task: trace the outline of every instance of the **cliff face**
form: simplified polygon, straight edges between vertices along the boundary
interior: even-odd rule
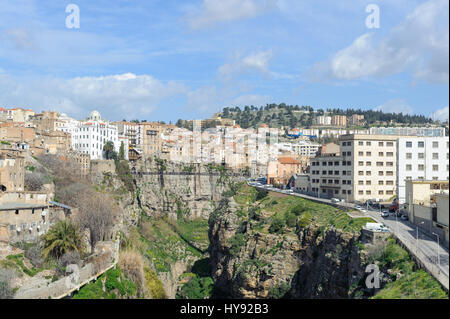
[[[176,219],[180,217],[187,217],[193,219],[201,217],[208,218],[211,208],[210,203],[219,199],[224,188],[216,183],[220,177],[217,172],[210,170],[205,165],[193,164],[181,164],[166,162],[162,162],[156,159],[146,159],[148,160],[138,162],[132,169],[136,174],[136,185],[139,190],[139,196],[142,207],[148,215],[159,216],[168,215],[172,219]]]
[[[292,233],[288,231],[283,234],[272,234],[261,231],[251,219],[238,218],[240,207],[232,200],[227,204],[223,203],[210,218],[210,253],[212,272],[215,283],[215,297],[236,298],[349,298],[352,294],[352,289],[357,287],[358,281],[365,275],[358,249],[355,243],[357,236],[351,233],[343,232],[333,227],[325,230],[313,223]],[[265,214],[260,218],[269,218]]]

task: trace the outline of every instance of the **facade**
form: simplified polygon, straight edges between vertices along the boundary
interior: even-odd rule
[[[331,124],[332,118],[329,116],[317,116],[315,120],[317,125],[326,126],[330,126]]]
[[[295,191],[298,192],[310,192],[311,190],[310,176],[307,174],[299,174],[293,176],[294,178],[294,182],[292,186],[291,184],[291,190],[293,187]]]
[[[4,152],[0,154],[0,192],[11,191],[24,191],[24,177],[25,173],[24,169],[25,161],[24,157],[18,155],[14,155],[8,152]]]
[[[32,142],[35,138],[35,128],[25,127],[17,123],[10,122],[6,123],[0,123],[0,138],[2,141],[15,142]]]
[[[343,115],[334,115],[331,119],[331,125],[333,126],[346,127],[347,125],[347,117]]]
[[[398,139],[397,144],[397,152],[398,156],[397,161],[397,192],[400,204],[404,203],[408,200],[405,197],[405,186],[407,180],[449,180],[449,141],[448,137],[403,137]]]
[[[36,136],[34,143],[34,147],[40,147],[44,149],[46,153],[51,154],[64,154],[70,150],[72,145],[71,138],[71,134],[65,132],[57,131],[53,131],[49,132],[42,132]]]
[[[348,119],[348,124],[350,125],[354,125],[356,126],[364,124],[364,115],[354,114]]]
[[[310,174],[311,192],[322,198],[330,198],[334,197],[348,199],[353,196],[353,177],[351,169],[347,164],[347,158],[342,157],[339,152],[334,153],[325,153],[312,159],[311,158]]]
[[[103,148],[108,141],[112,142],[114,146],[114,150],[118,153],[120,148],[120,144],[119,140],[117,127],[102,119],[100,115],[97,111],[92,111],[89,120],[81,121],[78,126],[72,130],[72,147],[73,149],[89,155],[92,160],[104,159]]]
[[[302,174],[302,166],[300,161],[291,156],[283,156],[278,158],[278,161],[270,161],[268,164],[268,173],[267,178],[268,184],[287,184],[292,176],[298,174]]]
[[[8,119],[14,122],[27,122],[31,120],[31,119],[34,115],[35,114],[33,110],[30,109],[15,108],[7,110],[8,115]]]
[[[161,155],[162,147],[162,137],[163,125],[159,123],[147,122],[143,122],[139,124],[141,128],[140,137],[142,141],[141,147],[143,154],[143,156],[148,157],[156,155],[159,156]]]

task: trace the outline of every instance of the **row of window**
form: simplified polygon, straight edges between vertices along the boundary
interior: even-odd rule
[[[394,146],[394,142],[387,142],[379,141],[378,144],[379,147],[383,147],[385,146],[390,147]],[[372,146],[372,142],[370,141],[366,141],[365,144],[367,146]],[[359,141],[358,144],[360,146],[364,146],[364,141]],[[374,144],[376,143],[375,141]]]
[[[432,153],[432,159],[437,160],[439,159],[439,153]],[[419,159],[423,159],[425,158],[425,154],[423,153],[417,153],[417,158]],[[406,159],[412,159],[412,153],[406,153]],[[446,158],[448,161],[449,157],[449,153],[446,154]]]
[[[394,185],[394,181],[390,180],[385,181],[381,180],[379,180],[378,183],[378,185]],[[369,180],[365,181],[365,184],[364,181],[360,180],[358,182],[358,185],[372,185],[371,182],[373,181]]]
[[[439,165],[437,164],[433,164],[432,167],[432,171],[439,171]],[[425,167],[426,166],[422,164],[418,164],[418,170],[420,171],[424,171]],[[406,171],[412,171],[412,164],[406,164]],[[449,171],[449,165],[447,165],[446,170]]]
[[[393,176],[394,174],[394,172],[393,171],[389,171],[383,172],[385,171],[378,171],[378,176],[385,176],[383,175],[389,176]],[[358,175],[360,176],[364,176],[364,171],[358,171]],[[367,176],[371,176],[371,171],[366,171],[365,174]],[[387,174],[384,174],[385,173]]]
[[[425,144],[425,142],[423,141],[418,141],[417,144],[418,148],[424,148]],[[413,142],[411,141],[407,141],[406,140],[405,145],[408,148],[412,148],[413,146]],[[439,148],[439,141],[433,141],[432,144],[432,148]],[[449,142],[446,142],[446,145],[448,149],[449,147]]]
[[[384,162],[376,162],[376,166],[379,167],[380,167],[384,166]],[[386,162],[386,166],[389,167],[393,167],[394,163],[392,162]],[[364,166],[364,161],[359,161],[358,164],[358,166]],[[372,166],[372,162],[368,161],[366,162],[366,166]]]
[[[387,153],[382,152],[378,152],[378,156],[380,157],[384,157],[385,154],[387,158],[388,157],[393,157],[394,155],[394,153],[392,152],[385,152]],[[372,152],[368,151],[366,152],[365,153],[365,155],[368,156],[372,156]],[[364,153],[364,152],[360,151],[358,152],[358,156],[364,156]]]
[[[383,190],[379,190],[378,193],[378,195],[385,195],[383,194],[389,195],[393,195],[394,193],[394,191],[392,190],[387,190],[385,193]],[[366,190],[365,193],[367,195],[372,195],[372,194],[371,190]],[[364,195],[364,191],[363,190],[359,190],[358,193],[358,195]]]

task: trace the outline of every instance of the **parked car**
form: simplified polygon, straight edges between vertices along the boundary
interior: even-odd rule
[[[331,202],[333,203],[337,203],[341,201],[340,200],[336,198],[331,198]]]
[[[355,209],[361,210],[362,208],[362,207],[357,205],[356,207],[355,205]]]
[[[408,215],[402,215],[401,218],[402,220],[407,221],[409,220]]]
[[[387,211],[383,211],[381,214],[382,217],[385,218],[389,217],[389,212]]]

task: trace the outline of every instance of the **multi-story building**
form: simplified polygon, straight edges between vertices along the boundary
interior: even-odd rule
[[[396,141],[398,137],[385,135],[361,135],[349,134],[340,137],[340,150],[347,167],[352,173],[353,180],[352,191],[352,196],[348,196],[350,200],[361,202],[372,199],[377,199],[381,201],[387,201],[396,195]]]
[[[89,155],[92,160],[104,159],[103,146],[110,141],[114,144],[114,150],[118,153],[120,149],[120,144],[118,134],[117,127],[102,119],[99,112],[93,111],[90,115],[90,119],[80,122],[79,126],[72,130],[72,148]]]
[[[60,126],[63,126],[63,121],[60,120],[59,115],[56,111],[43,111],[45,112],[38,113],[34,115],[31,119],[31,121],[34,125],[37,133],[45,132],[47,133],[56,131]]]
[[[143,154],[143,156],[147,157],[155,155],[160,156],[162,149],[162,135],[163,125],[159,123],[153,122],[143,122],[138,125],[141,127],[140,137],[142,141],[141,147]]]
[[[30,127],[24,127],[24,126],[14,122],[8,122],[6,123],[0,123],[0,139],[4,141],[13,142],[30,142],[34,140],[35,136],[35,129]]]
[[[348,119],[348,124],[351,125],[355,125],[355,126],[364,124],[364,115],[354,114]]]
[[[449,180],[449,137],[403,137],[398,139],[397,144],[397,192],[400,205],[406,202],[405,193],[405,184],[407,180]]]
[[[282,184],[286,185],[289,181],[292,176],[303,172],[302,163],[298,160],[291,156],[282,156],[284,157],[279,157],[277,162],[271,160],[268,164],[268,173],[267,180],[269,184]]]
[[[31,120],[31,119],[34,115],[35,114],[33,110],[30,109],[15,108],[7,110],[8,114],[8,119],[14,122],[27,122]]]
[[[7,152],[2,152],[0,155],[0,192],[11,191],[24,191],[24,165],[25,161],[24,157]]]
[[[319,125],[326,126],[330,126],[332,118],[329,116],[317,116],[315,120],[316,124]]]
[[[332,126],[345,127],[347,126],[347,117],[343,115],[333,115],[331,119],[331,124]]]
[[[317,193],[323,197],[335,197],[344,199],[348,201],[358,201],[363,202],[370,199],[378,199],[382,201],[389,200],[396,194],[396,141],[397,137],[392,136],[374,135],[362,135],[348,134],[340,137],[339,142],[339,152],[325,153],[311,160],[310,174],[312,191]]]

